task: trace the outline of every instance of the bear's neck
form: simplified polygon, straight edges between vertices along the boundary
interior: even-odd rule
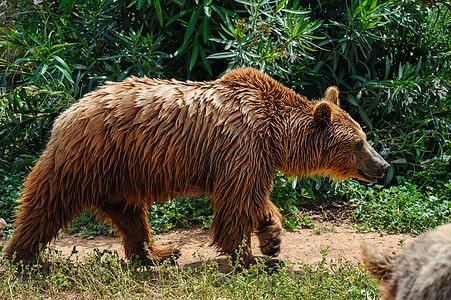
[[[315,175],[323,173],[320,169],[320,159],[322,151],[322,144],[321,140],[323,136],[321,132],[313,123],[313,105],[307,105],[306,107],[293,109],[286,116],[283,121],[283,132],[282,137],[279,142],[278,152],[275,158],[276,168],[289,175],[296,176],[306,176]]]

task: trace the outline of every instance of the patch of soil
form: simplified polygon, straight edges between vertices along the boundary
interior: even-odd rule
[[[297,229],[285,232],[282,238],[282,245],[281,252],[277,258],[296,264],[301,262],[314,265],[322,260],[321,250],[327,249],[327,261],[331,262],[339,258],[343,258],[353,263],[361,263],[360,246],[361,241],[375,245],[387,251],[399,253],[402,247],[401,240],[407,244],[414,238],[404,234],[382,234],[374,232],[360,232],[348,224],[336,224],[325,221],[321,223],[317,222],[314,229]],[[196,227],[189,229],[178,229],[166,234],[155,235],[157,246],[170,247],[181,250],[182,255],[177,261],[178,265],[183,266],[197,267],[201,264],[200,257],[216,259],[221,270],[228,271],[228,262],[226,256],[220,256],[216,250],[211,244],[211,237],[208,231]],[[71,236],[55,239],[50,246],[61,252],[63,256],[69,256],[75,246],[79,252],[73,257],[86,255],[92,253],[93,249],[117,251],[121,257],[125,257],[120,238],[108,237],[97,237],[93,239]],[[255,255],[261,255],[255,235],[252,239],[252,250]]]
[[[399,253],[405,245],[409,244],[413,238],[406,234],[383,234],[375,232],[361,232],[351,226],[349,210],[349,206],[345,205],[343,207],[325,208],[320,207],[306,214],[313,219],[315,224],[314,228],[306,229],[287,230],[282,237],[281,252],[277,258],[293,263],[295,267],[299,263],[304,263],[314,265],[319,263],[322,259],[322,250],[327,249],[327,263],[342,258],[356,264],[361,262],[360,246],[361,242],[369,243],[390,252]],[[220,256],[215,247],[211,246],[211,236],[209,230],[203,230],[199,225],[189,229],[177,229],[169,233],[154,235],[156,245],[164,247],[170,247],[181,250],[182,255],[177,261],[178,265],[183,266],[198,267],[201,263],[200,257],[215,259],[218,263],[221,271],[228,271],[228,262],[226,256]],[[50,246],[61,252],[63,256],[69,256],[75,246],[78,252],[73,258],[79,257],[92,253],[94,249],[117,251],[120,257],[125,257],[120,238],[99,236],[92,239],[73,236],[62,236],[51,242]],[[257,238],[252,236],[252,251],[254,255],[261,256]],[[3,245],[7,241],[0,241]]]

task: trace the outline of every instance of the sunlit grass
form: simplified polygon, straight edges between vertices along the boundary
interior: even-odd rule
[[[220,271],[216,260],[199,257],[200,264],[196,267],[163,265],[158,267],[145,267],[124,261],[115,253],[108,251],[96,251],[91,255],[79,260],[61,257],[53,251],[40,257],[40,263],[12,265],[0,256],[0,299],[175,299],[179,298],[188,299],[376,299],[378,292],[377,283],[369,277],[362,265],[356,265],[344,260],[328,261],[327,250],[323,250],[323,260],[317,265],[313,266],[302,263],[296,266],[287,262],[287,265],[275,273],[268,273],[263,262],[241,272],[231,271]]]

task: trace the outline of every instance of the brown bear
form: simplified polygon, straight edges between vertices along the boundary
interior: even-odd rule
[[[25,181],[15,234],[6,249],[8,255],[16,260],[28,260],[55,237],[60,229],[65,226],[85,208],[91,208],[112,222],[121,236],[127,258],[137,255],[144,263],[153,264],[180,253],[157,247],[150,236],[146,209],[151,203],[164,202],[180,194],[211,195],[215,213],[212,225],[213,243],[223,253],[233,254],[246,236],[249,247],[251,234],[257,230],[262,253],[271,256],[278,255],[282,229],[281,216],[269,196],[276,169],[294,175],[330,174],[333,179],[340,180],[350,177],[375,182],[389,166],[367,142],[366,137],[358,123],[339,107],[338,90],[334,86],[328,89],[323,100],[309,101],[259,71],[249,68],[231,70],[221,78],[210,82],[183,82],[131,77],[122,82],[109,82],[71,106],[56,119],[49,142],[41,157]],[[248,247],[244,260],[246,267],[255,261]]]
[[[363,259],[368,269],[373,276],[381,282],[382,286],[381,291],[382,299],[387,300],[416,300],[439,299],[451,299],[451,224],[443,225],[423,234],[419,237],[405,250],[398,255],[394,256],[368,245],[362,243],[362,249]]]

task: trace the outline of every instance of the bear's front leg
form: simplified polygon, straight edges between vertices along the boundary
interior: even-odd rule
[[[212,224],[213,241],[212,244],[216,246],[221,253],[230,255],[235,263],[238,260],[243,267],[248,268],[257,262],[251,252],[251,235],[254,229],[252,221],[247,214],[243,214],[239,207],[235,208],[231,207],[220,201],[215,200],[215,215]],[[244,239],[246,240],[244,247],[240,249]]]
[[[281,236],[283,231],[282,222],[282,216],[277,208],[268,198],[267,203],[267,212],[266,217],[262,218],[257,226],[257,235],[259,239],[261,252],[265,255],[272,256],[277,256],[280,252]]]
[[[213,238],[213,244],[217,246],[222,253],[230,254],[234,260],[240,260],[245,268],[249,268],[249,266],[256,263],[255,258],[251,252],[251,234],[257,229],[262,253],[269,256],[275,256],[280,252],[280,248],[282,229],[282,217],[277,208],[269,199],[269,195],[260,201],[246,198],[246,196],[239,205],[235,205],[233,200],[216,197],[215,202],[215,216],[212,224]],[[244,238],[246,238],[246,242],[238,258],[238,252],[242,243]],[[274,262],[267,262],[268,267],[274,265]]]

